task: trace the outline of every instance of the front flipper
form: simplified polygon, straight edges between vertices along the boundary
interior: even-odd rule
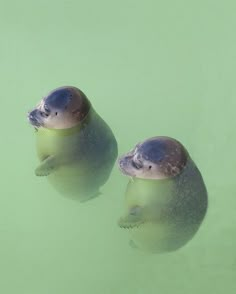
[[[120,219],[118,223],[118,225],[122,228],[132,228],[137,227],[143,223],[144,223],[143,215],[143,211],[142,207],[138,206],[133,206],[135,207],[130,208],[128,212],[122,217]]]
[[[155,208],[146,207],[142,207],[137,205],[132,207],[123,215],[118,222],[118,224],[121,228],[125,228],[129,229],[133,228],[137,228],[141,225],[149,223],[158,223],[162,221],[162,213]]]
[[[55,156],[50,156],[48,157],[42,161],[40,165],[36,168],[35,172],[36,176],[47,176],[49,175],[56,170],[59,166]]]

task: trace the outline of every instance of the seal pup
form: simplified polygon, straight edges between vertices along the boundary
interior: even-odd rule
[[[59,192],[64,195],[81,201],[85,201],[100,194],[100,187],[104,185],[109,177],[117,157],[117,142],[110,128],[103,119],[99,116],[86,96],[82,91],[75,87],[67,86],[55,89],[45,96],[33,110],[28,113],[28,119],[31,125],[36,129],[37,149],[38,156],[41,162],[34,172],[38,176],[47,176],[50,182],[55,188]]]
[[[127,186],[124,204],[124,212],[118,223],[121,228],[125,228],[129,230],[132,246],[151,253],[159,253],[173,251],[185,245],[195,234],[199,228],[205,216],[207,209],[207,191],[202,177],[200,172],[183,145],[175,139],[167,137],[153,137],[137,144],[133,150],[120,157],[118,162],[121,172],[131,178]]]

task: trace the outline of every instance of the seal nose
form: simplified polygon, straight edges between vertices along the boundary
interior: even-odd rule
[[[129,167],[132,156],[128,156],[127,155],[120,157],[118,160],[118,165],[120,170],[123,174],[128,175],[128,173],[127,168]]]
[[[123,156],[118,159],[118,164],[120,168],[120,169],[124,168],[125,164],[125,158],[127,158]]]
[[[39,110],[35,109],[29,112],[28,113],[27,117],[29,122],[34,126],[39,126],[40,124],[38,117],[37,118],[38,111]]]
[[[33,110],[28,112],[27,116],[29,120],[35,119],[34,118],[36,114],[36,110],[35,109]]]

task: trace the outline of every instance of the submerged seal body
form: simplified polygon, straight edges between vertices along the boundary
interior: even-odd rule
[[[61,87],[50,92],[28,115],[29,122],[36,128],[37,146],[37,151],[41,164],[36,168],[35,172],[37,176],[47,176],[57,191],[66,196],[84,201],[94,197],[100,193],[99,188],[106,183],[108,179],[114,164],[117,157],[117,142],[110,128],[96,112],[88,99],[82,91],[74,87]]]
[[[184,245],[192,238],[199,228],[203,220],[207,210],[207,191],[203,179],[199,170],[182,144],[174,139],[167,137],[154,137],[136,145],[132,151],[126,154],[119,159],[119,167],[124,174],[132,177],[127,186],[124,207],[124,212],[119,221],[119,227],[129,229],[132,246],[151,253],[159,253],[177,250]]]

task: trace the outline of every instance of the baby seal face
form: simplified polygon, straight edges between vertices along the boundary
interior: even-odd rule
[[[133,177],[141,178],[146,179],[163,179],[173,177],[177,175],[182,171],[186,164],[188,159],[188,154],[186,150],[181,143],[172,138],[166,137],[153,137],[142,142],[136,145],[135,148],[128,153],[122,156],[119,160],[119,166],[122,172],[126,175]]]
[[[62,87],[56,89],[51,92],[44,98],[40,102],[32,111],[28,113],[28,117],[29,121],[33,126],[37,128],[41,127],[55,129],[61,129],[70,128],[75,126],[79,124],[85,117],[88,113],[91,106],[89,101],[83,92],[78,89],[74,87]]]

